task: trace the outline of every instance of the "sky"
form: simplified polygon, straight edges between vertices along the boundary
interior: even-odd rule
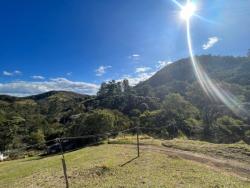
[[[5,94],[17,96],[24,96],[37,94],[52,90],[65,90],[88,94],[95,94],[101,83],[110,80],[129,79],[131,86],[154,75],[159,70],[175,61],[189,56],[186,39],[186,30],[185,21],[180,18],[180,8],[171,0],[52,0],[9,0],[0,2],[0,94]],[[191,29],[194,52],[197,55],[205,54],[222,55],[245,56],[250,46],[250,0],[193,0],[197,7],[197,13],[199,17],[193,16],[191,22]],[[177,2],[185,5],[185,0]]]

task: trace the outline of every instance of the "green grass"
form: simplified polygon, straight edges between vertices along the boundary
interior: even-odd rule
[[[136,135],[124,134],[120,134],[122,135],[119,135],[115,138],[109,140],[109,143],[114,144],[137,144],[137,142]],[[162,145],[162,144],[164,140],[156,139],[154,139],[154,138],[147,135],[141,135],[139,136],[140,144],[147,145],[154,145],[158,146]]]
[[[227,159],[231,159],[236,160],[240,162],[244,162],[250,164],[250,145],[249,145],[244,142],[240,142],[232,144],[216,144],[203,141],[194,140],[182,139],[177,138],[172,140],[155,139],[147,135],[140,135],[140,144],[155,145],[159,146],[161,145],[172,148],[199,153],[205,154],[214,157],[219,157]],[[136,136],[134,135],[121,135],[114,139],[110,139],[110,143],[115,144],[136,144]]]
[[[238,160],[238,161],[243,162],[250,164],[250,146],[243,142],[240,142],[232,144],[215,144],[207,142],[202,141],[198,141],[183,139],[175,139],[171,140],[168,140],[163,142],[164,147],[165,146],[183,150],[201,153],[212,156],[224,158]]]
[[[216,171],[201,164],[181,159],[177,157],[170,157],[165,154],[143,150],[140,157],[122,167],[121,165],[137,156],[135,147],[127,147],[120,145],[105,144],[86,148],[65,154],[68,172],[70,187],[96,187],[100,188],[105,187],[177,187],[250,187],[250,183],[241,180],[236,177]],[[64,187],[64,181],[61,163],[61,156],[52,156],[45,158],[40,158],[36,157],[4,162],[0,163],[0,187],[24,187]]]

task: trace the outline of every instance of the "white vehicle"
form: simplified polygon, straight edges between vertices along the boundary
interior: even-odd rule
[[[0,155],[0,161],[3,161],[8,158],[8,156],[4,156],[1,152]]]

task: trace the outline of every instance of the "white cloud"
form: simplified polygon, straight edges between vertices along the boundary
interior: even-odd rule
[[[12,76],[14,74],[12,73],[7,71],[3,71],[3,75],[8,76]]]
[[[72,72],[70,72],[66,73],[67,76],[71,76],[72,74]]]
[[[162,69],[164,67],[169,65],[173,63],[172,61],[158,61],[157,65],[156,66],[157,69]]]
[[[135,72],[137,73],[141,73],[149,71],[151,68],[149,67],[140,67],[136,68]]]
[[[44,80],[45,78],[43,76],[35,75],[30,78],[32,78],[38,80]]]
[[[204,45],[202,46],[204,50],[206,50],[214,46],[214,44],[216,44],[219,40],[219,38],[217,37],[211,37],[209,38],[208,39],[208,40],[206,44],[202,44]]]
[[[100,66],[99,68],[95,70],[96,74],[96,76],[101,76],[106,73],[106,71],[107,69],[113,67],[111,66]]]
[[[128,57],[128,58],[134,61],[135,62],[139,61],[141,56],[138,54],[133,54]]]
[[[140,55],[138,54],[132,54],[132,57],[140,57]]]
[[[7,94],[17,96],[26,96],[33,95],[54,90],[60,90],[71,91],[84,94],[96,94],[97,90],[99,89],[99,85],[83,82],[77,82],[71,81],[65,78],[53,78],[55,79],[51,79],[48,81],[37,81],[33,82],[23,81],[19,81],[8,83],[3,83],[5,84],[0,83],[0,94]]]
[[[11,76],[20,75],[23,73],[21,71],[17,70],[16,70],[12,72],[7,71],[3,71],[3,75],[6,76]]]
[[[134,76],[128,75],[123,75],[121,79],[118,80],[128,79],[129,82],[131,86],[135,86],[137,84],[142,81],[144,81],[148,79],[156,73],[157,72],[143,72],[145,73],[141,73]]]
[[[21,75],[23,73],[21,71],[17,70],[16,70],[12,73],[16,75]]]

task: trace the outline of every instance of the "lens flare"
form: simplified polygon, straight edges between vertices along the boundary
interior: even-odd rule
[[[181,8],[181,12],[180,14],[182,19],[187,20],[189,20],[194,14],[196,10],[196,6],[195,4],[191,2],[187,2],[187,4],[183,7]]]
[[[191,38],[190,25],[190,20],[186,20],[187,39],[189,52],[192,65],[197,79],[199,83],[204,91],[208,96],[216,101],[220,101],[224,104],[232,111],[237,115],[242,116],[244,116],[246,113],[244,109],[240,103],[230,92],[226,91],[217,84],[210,79],[210,78],[197,61],[193,53],[192,42]]]
[[[242,117],[244,117],[248,114],[244,108],[234,95],[220,87],[220,85],[214,81],[210,79],[210,78],[196,59],[193,52],[190,24],[190,18],[195,14],[196,8],[195,4],[187,0],[187,2],[185,6],[180,5],[178,2],[173,0],[174,3],[178,5],[181,9],[181,17],[185,19],[186,21],[186,29],[188,48],[190,56],[190,58],[195,75],[199,83],[204,91],[208,97],[216,101],[217,102],[221,102],[226,106],[235,114]]]

